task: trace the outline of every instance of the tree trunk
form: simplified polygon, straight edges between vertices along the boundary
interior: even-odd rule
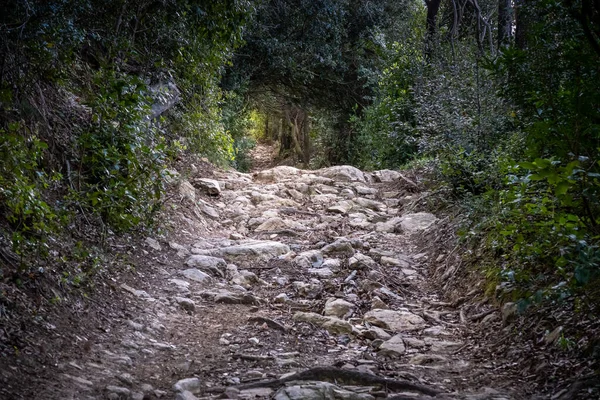
[[[436,33],[437,29],[437,17],[439,10],[440,5],[442,0],[424,0],[427,7],[427,16],[426,23],[428,35],[429,37],[433,37]]]
[[[437,31],[437,17],[439,10],[441,0],[424,0],[427,7],[427,14],[426,21],[427,35],[425,49],[425,57],[430,58],[433,52],[433,48],[435,43]]]
[[[308,112],[304,111],[303,114],[302,129],[303,145],[302,143],[303,153],[303,158],[304,168],[308,168],[310,160],[310,137],[309,135],[310,131],[309,120],[309,116]]]
[[[523,50],[527,47],[527,34],[528,22],[525,7],[526,0],[516,0],[515,3],[516,30],[515,35],[515,41],[516,47]]]
[[[498,49],[506,48],[510,43],[510,39],[512,32],[512,19],[511,0],[499,0],[498,5],[498,45]]]
[[[269,142],[267,143],[272,143],[272,136],[269,129],[269,115],[267,112],[265,120],[265,125],[264,138]]]
[[[302,110],[295,106],[291,105],[287,105],[284,107],[285,125],[284,134],[282,138],[282,144],[280,154],[287,150],[290,150],[301,160],[303,156],[302,148],[299,141],[300,129],[300,122],[299,118],[301,117]]]

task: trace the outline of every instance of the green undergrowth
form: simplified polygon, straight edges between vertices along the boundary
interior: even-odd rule
[[[107,264],[99,258],[111,236],[153,231],[158,226],[157,215],[164,202],[171,165],[191,154],[206,157],[217,165],[228,166],[248,148],[226,124],[223,111],[227,99],[220,86],[221,76],[236,47],[242,43],[241,33],[246,20],[251,14],[251,4],[243,0],[150,2],[128,8],[124,2],[86,0],[71,2],[45,1],[16,2],[0,16],[0,40],[3,44],[3,72],[0,79],[0,277],[14,281],[33,279],[51,268],[64,284],[79,285]]]

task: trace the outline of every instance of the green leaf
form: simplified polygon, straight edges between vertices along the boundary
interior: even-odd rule
[[[534,162],[539,169],[543,169],[552,166],[552,161],[547,159],[545,159],[537,158]]]
[[[519,167],[524,168],[531,170],[536,170],[537,168],[537,167],[534,163],[530,162],[522,162],[518,164]]]
[[[569,189],[570,189],[571,185],[568,181],[561,181],[556,184],[555,192],[556,196],[560,196],[558,197],[565,195]]]

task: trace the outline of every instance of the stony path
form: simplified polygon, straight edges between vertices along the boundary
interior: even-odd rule
[[[514,390],[474,386],[481,376],[493,375],[489,359],[478,363],[465,356],[460,314],[428,289],[426,256],[417,252],[414,237],[422,231],[435,228],[436,216],[427,213],[401,214],[401,201],[390,183],[399,178],[392,170],[366,174],[352,167],[342,166],[307,172],[289,167],[279,167],[250,175],[233,172],[219,173],[214,180],[197,180],[195,187],[184,181],[180,187],[182,196],[194,201],[213,233],[197,237],[190,246],[148,238],[146,251],[158,260],[167,252],[171,255],[155,275],[141,271],[138,282],[116,286],[127,293],[129,303],[118,329],[98,333],[86,357],[77,357],[62,366],[61,385],[70,389],[61,398],[84,399],[166,399],[227,398],[324,399],[427,398],[439,391],[435,398],[470,399],[519,399]],[[198,191],[212,196],[196,200]],[[290,374],[306,372],[299,381]]]

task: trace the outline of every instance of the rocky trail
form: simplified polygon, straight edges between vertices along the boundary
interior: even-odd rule
[[[440,220],[430,213],[406,211],[406,203],[414,198],[398,188],[409,183],[394,171],[363,172],[347,165],[311,171],[282,166],[250,174],[214,171],[210,178],[181,179],[178,188],[181,200],[171,213],[173,234],[145,239],[143,251],[147,265],[114,284],[115,298],[122,298],[120,311],[108,311],[101,326],[75,338],[73,346],[84,351],[64,350],[56,379],[37,397],[53,399],[269,399],[513,399],[528,398],[526,378],[519,379],[490,359],[476,357],[477,339],[467,333],[469,325],[501,319],[501,312],[488,306],[467,315],[461,307],[464,296],[453,303],[442,301],[429,278],[432,263],[441,263],[444,254],[434,260],[422,250],[423,233],[435,229]]]

